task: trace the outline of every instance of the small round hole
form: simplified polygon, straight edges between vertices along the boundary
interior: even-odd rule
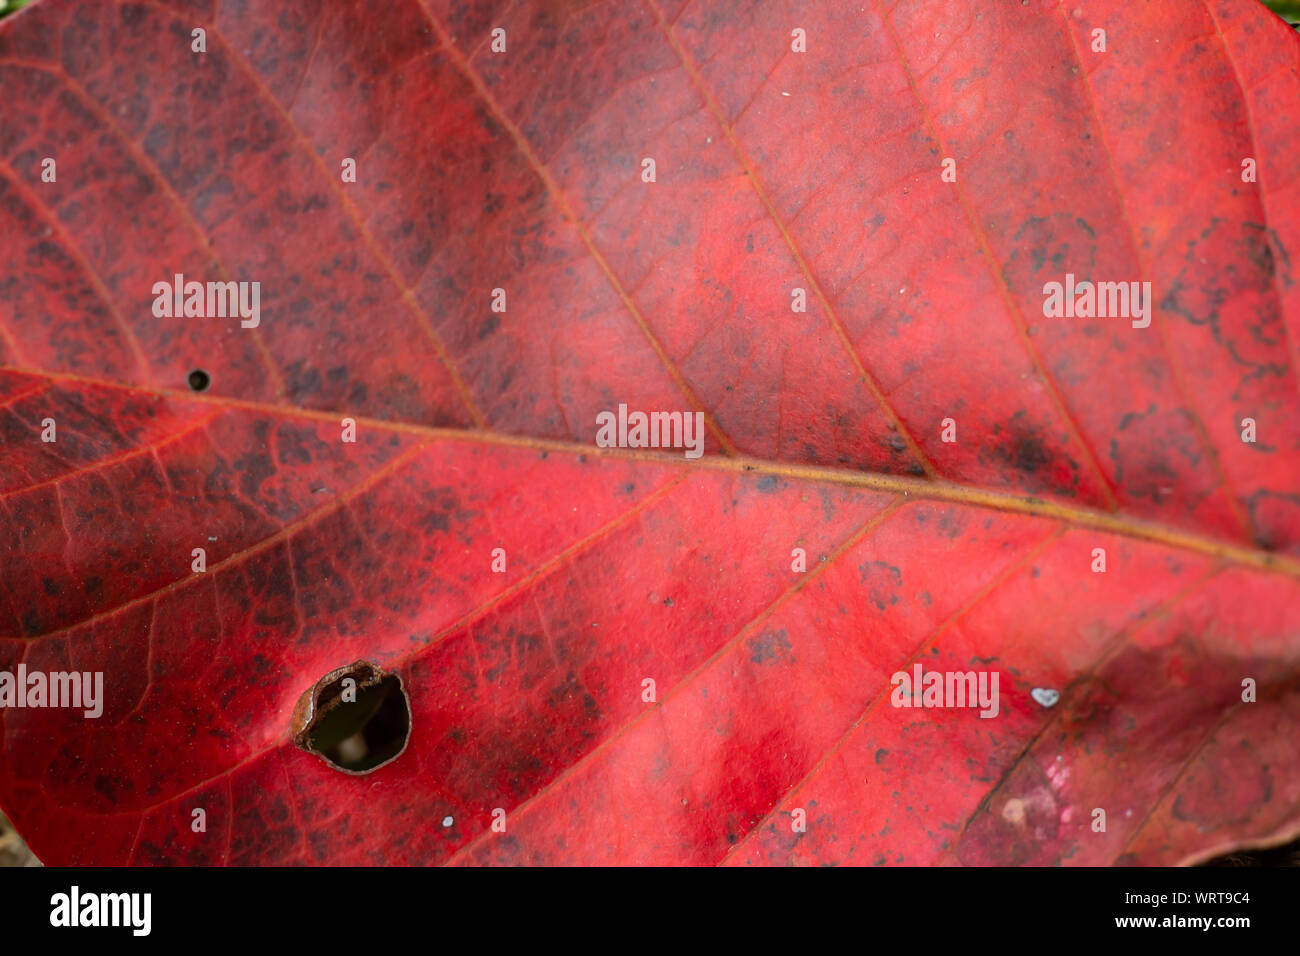
[[[325,675],[303,694],[296,707],[292,720],[293,740],[299,748],[320,757],[336,769],[352,775],[366,774],[394,760],[404,751],[409,739],[411,723],[410,705],[400,678],[368,662],[359,661]]]
[[[194,391],[199,392],[206,390],[210,383],[210,377],[208,373],[201,369],[195,369],[189,373],[187,380],[190,388]]]

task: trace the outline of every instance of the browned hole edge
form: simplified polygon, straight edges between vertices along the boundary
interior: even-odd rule
[[[352,776],[368,775],[396,761],[409,746],[413,725],[410,698],[400,674],[388,671],[368,661],[359,660],[329,672],[320,678],[298,698],[291,719],[291,731],[294,744],[300,749],[317,757],[335,771]],[[390,757],[372,767],[362,770],[354,770],[342,766],[311,745],[311,737],[319,719],[331,711],[342,692],[342,681],[349,676],[357,681],[357,692],[376,686],[389,678],[395,678],[406,710],[407,723],[406,734],[400,749]]]

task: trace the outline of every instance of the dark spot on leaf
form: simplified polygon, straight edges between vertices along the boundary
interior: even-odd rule
[[[792,649],[786,631],[783,629],[778,631],[766,630],[759,637],[748,642],[751,653],[750,659],[752,663],[757,664],[783,656]]]

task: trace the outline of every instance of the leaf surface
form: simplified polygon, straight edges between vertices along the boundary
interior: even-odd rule
[[[1300,593],[1300,423],[1297,381],[1300,37],[1252,1],[788,4],[723,0],[330,3],[41,0],[0,25],[0,669],[104,671],[105,710],[0,709],[0,803],[46,863],[1178,863],[1300,830]],[[360,658],[401,674],[414,711],[410,748],[374,775],[347,777],[291,744],[290,712],[317,677]],[[595,447],[595,415],[623,404],[634,410],[700,410],[709,433],[704,456]],[[1151,282],[1152,322],[1044,316],[1044,286],[1069,274],[1095,281]],[[261,321],[155,316],[153,284],[179,274],[202,281],[259,281]],[[891,706],[891,675],[922,670],[998,674],[999,712]],[[195,395],[185,381],[199,367],[212,385]]]

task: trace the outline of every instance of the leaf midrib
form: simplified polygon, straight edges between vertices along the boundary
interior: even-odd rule
[[[348,411],[308,409],[252,400],[125,384],[66,373],[54,373],[1,364],[3,371],[164,398],[218,405],[230,410],[251,411],[273,416],[337,423],[339,415],[347,414],[362,428],[419,436],[427,439],[528,448],[563,454],[648,462],[687,469],[699,468],[861,488],[1055,520],[1076,528],[1087,528],[1215,557],[1225,562],[1300,579],[1300,559],[1283,552],[1272,552],[1125,513],[1104,511],[1053,499],[950,482],[817,465],[791,463],[738,455],[706,455],[690,461],[677,454],[641,449],[607,448],[581,442],[480,429],[453,428],[374,418]],[[238,560],[242,552],[236,552],[226,561]],[[339,496],[350,496],[354,489],[346,489]]]

